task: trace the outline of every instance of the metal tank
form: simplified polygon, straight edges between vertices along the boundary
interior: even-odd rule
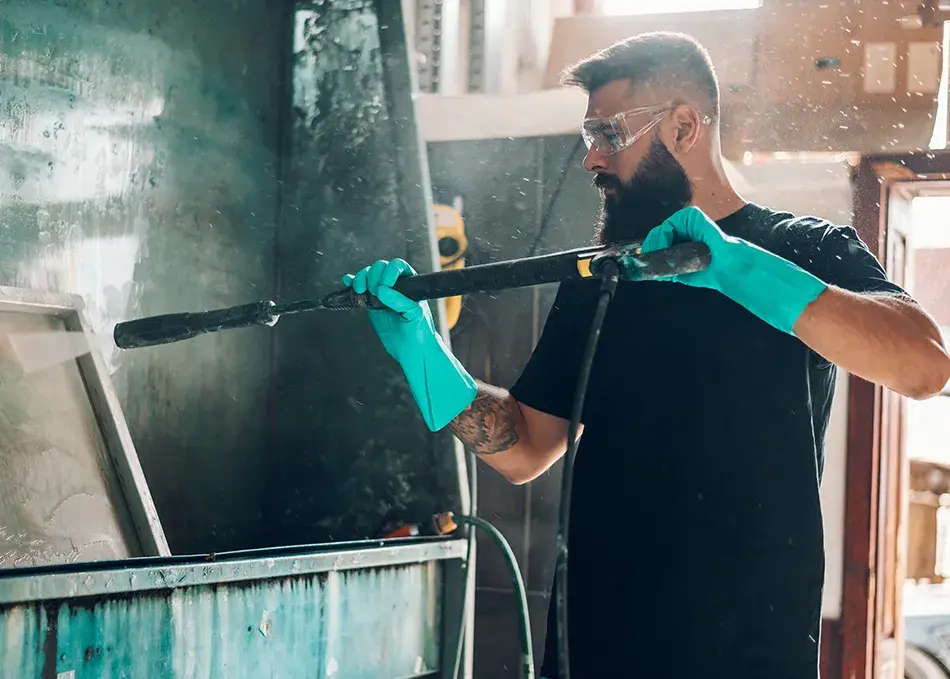
[[[105,341],[115,323],[144,315],[224,306],[265,298],[288,300],[338,286],[339,275],[379,257],[405,256],[419,272],[438,267],[427,164],[416,124],[412,74],[400,3],[383,0],[256,1],[182,0],[8,0],[0,11],[0,283],[0,419],[0,678],[398,677],[443,676],[454,662],[463,594],[465,542],[451,537],[380,539],[392,526],[425,521],[432,513],[464,507],[464,461],[449,435],[431,437],[365,317],[308,318],[124,354]],[[64,358],[26,370],[10,334],[64,346]]]

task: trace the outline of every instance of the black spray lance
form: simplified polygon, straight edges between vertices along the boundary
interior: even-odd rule
[[[612,261],[619,266],[622,280],[647,280],[702,270],[709,264],[709,249],[702,243],[687,243],[641,255],[641,241],[608,246],[582,248],[551,254],[402,277],[394,284],[396,290],[414,301],[420,301],[579,279],[597,277],[605,261]],[[270,300],[203,312],[166,314],[120,323],[114,329],[115,344],[121,349],[132,349],[182,341],[202,334],[257,325],[274,325],[281,316],[318,310],[334,311],[383,308],[383,304],[373,296],[342,289],[319,299],[307,299],[279,305]]]

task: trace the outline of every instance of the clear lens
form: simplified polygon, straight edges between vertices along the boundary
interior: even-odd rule
[[[608,118],[590,118],[585,120],[582,125],[582,137],[588,149],[592,149],[603,155],[612,155],[630,146],[648,132],[658,123],[669,108],[670,107],[647,107],[623,112]],[[627,123],[627,118],[641,115],[653,112],[654,117],[637,131],[632,133]]]
[[[588,149],[592,148],[600,154],[609,155],[618,152],[623,149],[626,142],[626,135],[613,120],[600,119],[596,120],[586,121],[582,127],[582,136]]]

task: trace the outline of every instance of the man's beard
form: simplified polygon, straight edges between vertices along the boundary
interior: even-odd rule
[[[633,177],[624,184],[613,175],[599,174],[594,182],[598,187],[614,189],[612,195],[605,196],[600,220],[596,228],[594,238],[595,244],[602,245],[645,238],[649,231],[663,222],[677,211],[690,205],[693,197],[691,184],[683,168],[658,137],[654,136],[647,156],[642,160]]]

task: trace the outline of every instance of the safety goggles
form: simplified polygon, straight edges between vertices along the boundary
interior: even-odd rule
[[[631,146],[656,126],[662,119],[664,115],[675,108],[671,103],[637,108],[621,112],[609,117],[588,118],[584,120],[581,128],[582,136],[588,150],[592,149],[602,155],[613,155]],[[643,121],[645,116],[651,116],[642,127],[635,127],[636,120]],[[702,122],[706,124],[710,123],[710,118],[706,115]]]
[[[669,105],[634,108],[608,117],[587,118],[583,121],[581,129],[583,139],[588,150],[592,149],[603,155],[612,155],[629,147],[655,127],[671,108]],[[636,121],[643,121],[645,116],[653,116],[643,125],[636,128]]]

